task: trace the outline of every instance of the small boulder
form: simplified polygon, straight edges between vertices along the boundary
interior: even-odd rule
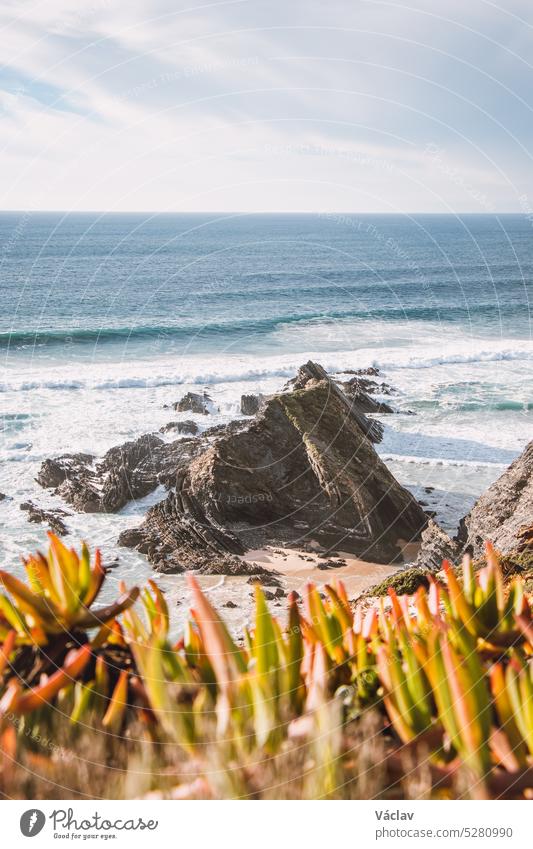
[[[47,524],[52,531],[58,536],[63,536],[67,534],[68,530],[61,517],[71,515],[60,509],[56,509],[46,510],[37,506],[32,501],[20,503],[20,509],[28,513],[28,521],[34,523],[42,523]]]
[[[166,433],[174,431],[180,434],[185,434],[196,435],[199,430],[198,425],[192,420],[179,421],[172,421],[168,423],[160,428],[160,433]]]
[[[212,402],[210,396],[205,392],[201,394],[198,393],[188,392],[182,399],[174,404],[174,409],[178,412],[184,412],[189,411],[195,414],[205,415],[209,415],[209,404]]]
[[[143,534],[135,528],[127,529],[121,532],[116,543],[120,546],[130,548],[135,548],[141,544],[143,540]]]

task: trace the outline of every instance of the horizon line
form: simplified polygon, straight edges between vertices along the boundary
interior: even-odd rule
[[[85,214],[112,215],[226,215],[233,216],[256,215],[288,215],[351,216],[356,215],[399,216],[411,217],[423,215],[434,216],[450,216],[459,217],[467,215],[492,216],[518,215],[528,217],[529,213],[523,210],[515,211],[506,210],[482,211],[469,210],[458,212],[442,212],[418,210],[411,212],[377,212],[373,211],[305,210],[253,210],[173,210],[151,209],[120,210],[104,209],[81,209],[77,210],[59,209],[38,209],[17,208],[13,209],[0,209],[0,215],[7,214],[60,214],[64,215]]]

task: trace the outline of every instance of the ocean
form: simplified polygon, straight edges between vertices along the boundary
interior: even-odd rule
[[[526,216],[361,215],[85,214],[30,213],[0,213],[0,331],[1,491],[8,497],[0,503],[0,557],[3,566],[16,567],[21,554],[45,543],[44,527],[28,523],[19,503],[30,499],[41,505],[65,506],[33,481],[42,459],[70,451],[97,453],[147,432],[155,432],[176,415],[164,408],[190,390],[206,388],[215,402],[209,426],[238,416],[241,393],[278,391],[303,362],[313,358],[333,373],[375,365],[396,391],[389,401],[398,412],[381,418],[386,430],[378,451],[398,479],[426,503],[451,532],[463,514],[533,437],[533,351],[531,309],[533,290],[533,226]],[[66,520],[73,536],[101,546],[108,558],[120,557],[112,579],[141,580],[152,572],[142,555],[114,546],[119,531],[138,522],[149,505],[166,494],[162,489],[115,515],[74,515]]]

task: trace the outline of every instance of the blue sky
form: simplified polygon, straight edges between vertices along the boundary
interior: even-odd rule
[[[0,11],[3,48],[0,69],[0,209],[190,210],[426,212],[531,212],[533,205],[533,4],[528,0],[468,0],[328,0],[229,0],[220,3],[191,0],[46,0],[3,0]]]

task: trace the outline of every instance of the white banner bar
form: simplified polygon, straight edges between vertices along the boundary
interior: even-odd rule
[[[68,841],[83,845],[107,845],[164,849],[168,847],[230,847],[234,849],[283,849],[290,846],[303,846],[307,849],[330,849],[334,845],[348,849],[386,848],[463,847],[490,849],[527,848],[533,845],[531,823],[532,809],[526,801],[428,801],[424,802],[320,801],[246,801],[107,801],[5,801],[1,803],[2,845],[6,847],[57,847]]]

